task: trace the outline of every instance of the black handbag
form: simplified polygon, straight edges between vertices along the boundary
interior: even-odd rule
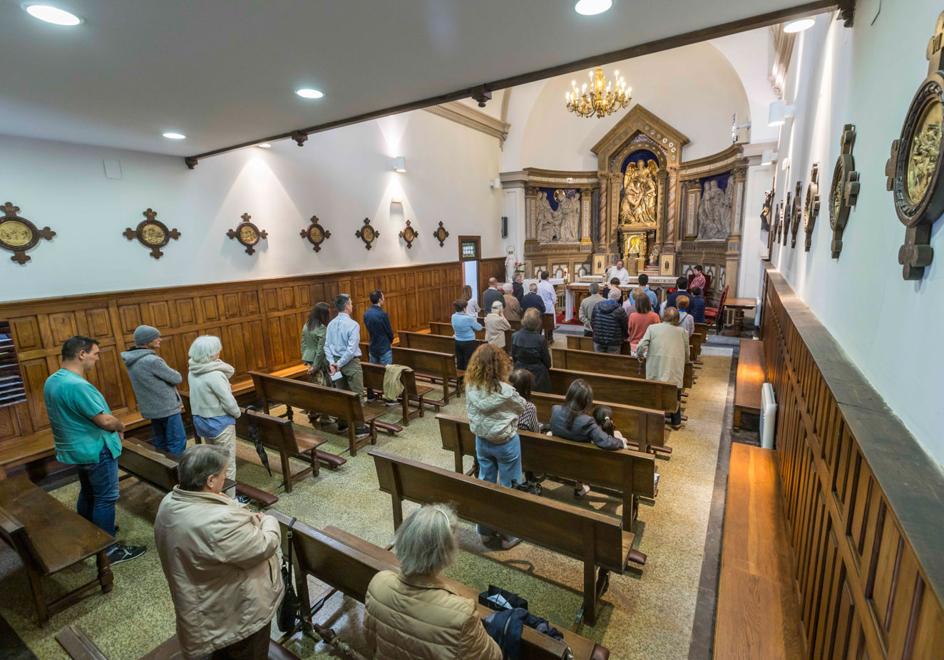
[[[528,601],[518,595],[494,585],[489,585],[488,589],[480,593],[478,598],[479,603],[494,610],[499,611],[516,608],[528,610]]]
[[[277,626],[281,632],[287,633],[295,630],[300,616],[300,603],[294,588],[292,555],[293,551],[293,527],[297,519],[293,517],[289,523],[286,536],[288,544],[287,557],[283,557],[281,569],[285,589],[282,602],[279,607],[277,615]]]

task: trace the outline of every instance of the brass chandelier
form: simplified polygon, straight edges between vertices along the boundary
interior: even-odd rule
[[[618,71],[613,72],[615,81],[612,83],[606,79],[602,68],[598,67],[588,73],[590,79],[589,88],[586,82],[578,89],[576,81],[571,81],[572,89],[565,93],[567,109],[579,116],[587,118],[594,116],[602,118],[628,106],[631,101],[631,93],[632,89],[627,87],[624,79],[620,77]]]

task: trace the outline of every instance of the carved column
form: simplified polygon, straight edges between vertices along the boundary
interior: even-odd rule
[[[732,208],[730,232],[726,243],[725,263],[726,281],[729,287],[729,296],[737,296],[739,267],[741,248],[741,231],[743,226],[744,204],[744,191],[746,179],[746,167],[737,167],[732,174],[730,185],[735,186]]]
[[[581,244],[591,244],[591,223],[592,219],[591,206],[591,188],[580,189],[581,200],[580,213],[580,240]]]

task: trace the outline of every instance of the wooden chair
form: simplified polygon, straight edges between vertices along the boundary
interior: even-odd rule
[[[361,603],[365,603],[368,584],[380,570],[399,571],[399,562],[393,553],[345,531],[329,526],[321,531],[297,520],[293,527],[293,554],[296,559],[296,582],[306,626],[313,627],[308,579],[309,575]],[[562,630],[566,643],[560,642],[525,626],[522,631],[522,657],[531,660],[563,660],[569,646],[576,660],[604,660],[609,657],[609,651],[590,640],[568,630]],[[477,591],[445,576],[440,577],[450,590],[473,601],[477,612],[483,619],[493,611],[477,603]],[[284,538],[291,520],[289,516],[277,511],[271,511],[281,524]]]
[[[593,389],[595,400],[606,401],[660,410],[669,413],[674,412],[678,406],[678,387],[672,383],[643,379],[604,375],[596,373],[565,370],[556,368],[549,369],[552,393],[565,395],[571,383],[578,378],[584,379]]]
[[[666,444],[666,428],[664,411],[595,400],[595,404],[609,406],[613,412],[613,420],[615,425],[624,435],[632,447],[643,452],[670,455],[673,449]],[[536,408],[539,420],[549,423],[553,406],[564,404],[565,396],[556,394],[532,392],[531,399]]]
[[[556,368],[635,378],[646,378],[645,359],[641,360],[631,356],[607,354],[591,351],[555,348],[551,350],[553,364]],[[693,386],[694,376],[692,362],[687,362],[685,366],[683,380],[684,387],[689,388]]]
[[[112,537],[31,482],[25,474],[0,481],[0,536],[19,556],[25,567],[39,624],[44,626],[52,615],[65,609],[98,589],[105,594],[113,589],[113,576],[106,550],[115,542]],[[42,580],[82,562],[92,556],[96,557],[97,577],[50,601],[44,595]]]
[[[254,371],[250,371],[256,394],[261,402],[264,412],[269,413],[271,404],[280,403],[332,416],[346,422],[351,457],[356,456],[358,447],[368,443],[376,444],[376,414],[365,415],[359,396],[349,391],[317,385],[303,381],[277,377]],[[369,428],[368,438],[361,440],[357,438],[356,427],[365,425]]]
[[[720,331],[723,320],[723,313],[727,296],[729,291],[729,286],[727,285],[723,288],[718,307],[706,307],[705,312],[705,319],[708,324],[715,325],[716,331]]]
[[[391,494],[395,529],[403,522],[402,500],[425,504],[447,501],[454,505],[460,517],[517,537],[582,561],[584,565],[583,609],[578,617],[592,626],[596,620],[598,597],[607,590],[609,572],[624,573],[630,560],[644,565],[646,556],[632,548],[634,535],[606,516],[513,489],[507,488],[380,451],[374,447],[367,452],[373,457],[381,491]]]
[[[655,466],[653,455],[629,450],[602,450],[589,443],[581,443],[533,432],[519,431],[522,465],[524,471],[552,475],[589,484],[611,491],[622,500],[622,528],[631,531],[637,516],[639,496],[652,499],[656,495],[654,485]],[[464,474],[463,456],[476,457],[475,436],[471,431],[468,419],[438,413],[442,449],[453,452],[456,472]]]

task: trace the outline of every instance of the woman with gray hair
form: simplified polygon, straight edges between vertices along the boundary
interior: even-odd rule
[[[240,416],[240,409],[233,395],[229,382],[235,371],[232,366],[220,360],[222,345],[219,338],[211,335],[197,337],[189,349],[188,378],[190,403],[195,433],[209,442],[224,448],[228,455],[227,468],[227,478],[235,483],[236,463],[235,458],[236,442],[235,419]],[[231,497],[235,496],[235,485],[226,491]]]
[[[488,634],[477,613],[474,601],[456,594],[439,577],[440,573],[452,563],[458,548],[455,536],[456,515],[446,504],[425,505],[410,515],[396,531],[395,551],[400,563],[400,572],[379,571],[368,585],[366,600],[366,623],[370,657],[395,660],[404,659],[475,658],[485,660],[499,660],[503,657],[500,648]]]
[[[185,658],[197,658],[212,654],[213,658],[267,658],[271,623],[284,591],[280,567],[281,534],[277,520],[272,516],[252,512],[221,493],[227,475],[228,455],[222,448],[211,445],[195,445],[185,450],[178,465],[179,485],[162,499],[154,524],[157,551],[170,589],[176,616],[177,638]]]

